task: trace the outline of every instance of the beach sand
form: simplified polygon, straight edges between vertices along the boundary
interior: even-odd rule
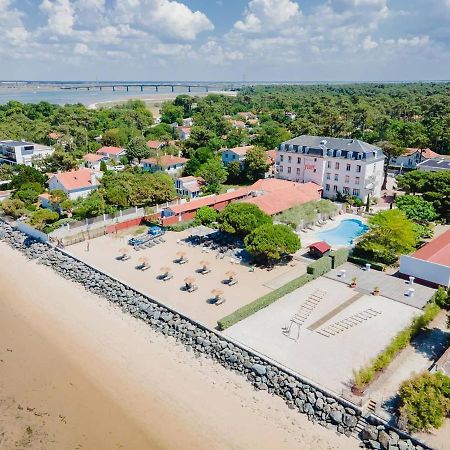
[[[271,396],[266,392],[257,392],[241,377],[208,360],[195,357],[174,341],[157,334],[140,322],[80,287],[58,276],[49,269],[29,260],[0,242],[0,293],[0,448],[61,449],[245,449],[357,449],[357,440],[337,436],[334,432],[308,422],[305,416],[288,409],[281,399]]]

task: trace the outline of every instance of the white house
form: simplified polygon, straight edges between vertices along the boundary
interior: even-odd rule
[[[418,281],[422,281],[436,285],[441,285],[446,287],[450,287],[450,230],[447,230],[445,233],[434,239],[415,252],[410,255],[403,255],[400,259],[400,267],[399,271],[402,275],[415,277]]]
[[[190,118],[184,118],[183,121],[182,126],[185,127],[192,127],[194,122],[193,123],[193,118],[189,117]]]
[[[152,150],[159,150],[163,148],[166,144],[165,142],[156,140],[150,140],[147,142],[147,146]]]
[[[201,177],[188,176],[184,177],[176,178],[176,190],[178,195],[187,197],[194,198],[198,197],[201,193],[201,187],[203,183],[204,185],[204,181]]]
[[[142,166],[144,170],[154,172],[159,171],[163,171],[170,175],[176,175],[180,174],[188,160],[183,157],[171,155],[164,155],[154,158],[142,159]]]
[[[450,156],[444,156],[440,155],[440,157],[427,160],[417,164],[417,170],[431,172],[435,172],[446,171],[450,170]]]
[[[421,162],[429,159],[438,158],[440,155],[428,148],[421,150],[417,148],[406,148],[403,154],[395,158],[392,158],[390,162],[390,166],[394,168],[407,169],[416,169],[416,166]]]
[[[119,161],[121,157],[126,155],[126,150],[123,148],[117,147],[105,146],[101,148],[95,153],[107,157],[108,160],[113,160],[117,162]]]
[[[53,147],[22,141],[7,140],[3,141],[0,141],[0,162],[11,164],[21,164],[31,166],[35,160],[43,158],[53,153],[54,151]]]
[[[241,147],[228,148],[224,148],[220,150],[222,162],[226,165],[234,161],[239,161],[242,165],[247,153],[247,151],[253,148],[253,146],[239,146]]]
[[[82,197],[87,197],[92,192],[98,188],[99,184],[99,179],[101,176],[101,172],[96,172],[93,170],[86,168],[82,168],[77,170],[55,174],[50,177],[48,184],[50,190],[62,190],[67,193],[68,197],[72,200]]]
[[[85,164],[86,167],[92,169],[96,171],[100,171],[100,167],[101,161],[107,161],[108,157],[99,154],[95,154],[89,153],[83,156],[83,160]]]
[[[368,194],[379,197],[381,193],[381,187],[383,179],[384,155],[381,149],[373,145],[358,140],[337,138],[322,137],[303,135],[282,143],[277,150],[276,163],[276,177],[298,182],[313,182],[323,187],[323,196],[332,198],[339,193],[365,199]]]
[[[179,126],[175,128],[175,132],[176,134],[180,140],[185,140],[189,139],[191,132],[191,127],[185,126]]]

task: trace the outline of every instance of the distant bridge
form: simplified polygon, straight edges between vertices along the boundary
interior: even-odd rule
[[[95,90],[112,89],[112,91],[116,91],[116,89],[121,89],[125,88],[127,92],[131,89],[137,89],[143,92],[145,88],[153,88],[157,93],[160,88],[170,88],[173,93],[177,87],[186,88],[190,92],[194,89],[204,89],[207,93],[211,89],[226,89],[225,86],[200,84],[195,83],[191,84],[165,83],[96,83],[94,84],[83,84],[63,85],[59,85],[60,89],[67,90]]]

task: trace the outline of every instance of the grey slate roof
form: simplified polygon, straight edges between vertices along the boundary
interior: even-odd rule
[[[368,143],[359,140],[353,139],[336,138],[315,136],[303,135],[284,142],[280,145],[280,149],[284,149],[287,151],[292,151],[298,153],[303,153],[320,156],[329,156],[346,158],[348,153],[352,153],[349,157],[352,159],[382,159],[384,156],[380,148]],[[359,153],[363,157],[358,157]],[[340,151],[340,155],[336,152]]]
[[[435,158],[423,161],[424,162],[419,163],[417,167],[419,168],[423,167],[431,169],[437,171],[450,170],[450,157],[446,158]]]
[[[35,144],[25,141],[5,140],[7,141],[0,141],[0,145],[7,145],[16,147],[17,146],[28,146],[35,145]]]

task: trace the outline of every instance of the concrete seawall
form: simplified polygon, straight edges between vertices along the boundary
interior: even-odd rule
[[[256,388],[281,397],[289,407],[307,415],[310,420],[344,435],[358,437],[367,448],[414,449],[430,448],[411,437],[389,426],[374,416],[363,416],[360,408],[308,380],[304,379],[288,369],[231,340],[215,330],[210,329],[147,296],[65,252],[38,241],[0,220],[0,238],[14,248],[24,253],[26,257],[49,267],[66,279],[82,284],[87,290],[104,298],[120,307],[123,311],[144,322],[156,331],[172,337],[183,344],[188,351],[213,360],[245,377]]]

